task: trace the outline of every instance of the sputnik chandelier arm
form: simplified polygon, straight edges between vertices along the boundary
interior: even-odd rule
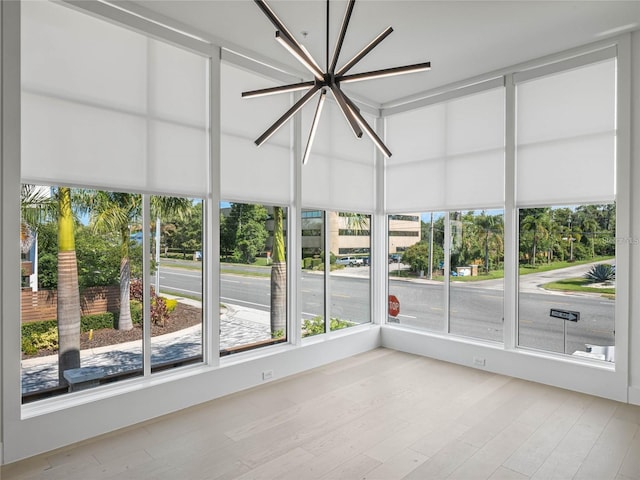
[[[275,38],[284,47],[314,76],[314,80],[269,88],[243,92],[242,97],[247,98],[306,90],[304,95],[254,142],[259,146],[265,142],[283,125],[315,96],[320,91],[320,96],[314,115],[309,136],[303,157],[303,164],[307,163],[318,125],[327,90],[331,91],[341,111],[355,136],[361,138],[364,130],[379,150],[387,157],[392,156],[390,151],[364,118],[355,104],[340,88],[341,84],[429,70],[431,65],[427,62],[348,75],[346,73],[394,31],[390,26],[376,37],[343,66],[336,71],[345,36],[356,0],[349,0],[332,57],[329,66],[329,46],[328,42],[329,24],[329,0],[327,0],[327,44],[326,51],[327,69],[325,73],[301,43],[300,44],[264,0],[253,0],[276,28]]]

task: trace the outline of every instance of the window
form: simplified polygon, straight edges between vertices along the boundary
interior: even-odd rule
[[[152,196],[150,200],[152,217],[155,221],[150,236],[152,240],[151,248],[152,264],[150,320],[152,336],[151,343],[151,359],[152,371],[158,371],[173,366],[202,360],[203,351],[202,334],[203,309],[202,304],[203,266],[207,259],[203,257],[203,203],[201,199],[195,199],[161,196]],[[173,331],[164,333],[163,329]]]
[[[287,211],[286,207],[234,202],[222,202],[220,212],[220,242],[221,246],[220,271],[220,349],[221,355],[227,355],[287,340],[287,282],[286,245],[284,239]]]
[[[416,215],[390,215],[388,219],[388,246],[389,250],[388,285],[389,294],[396,297],[400,305],[400,315],[387,317],[390,323],[395,323],[414,328],[443,332],[445,328],[445,256],[444,252],[446,216],[445,212],[427,212]],[[406,221],[415,222],[415,229],[420,233],[420,237],[399,237],[391,234],[397,228],[406,228]],[[415,218],[418,220],[405,220],[408,218]]]
[[[371,307],[369,253],[371,245],[369,232],[370,226],[370,215],[353,212],[328,212],[329,218],[329,241],[331,256],[347,253],[359,253],[354,256],[353,266],[332,263],[330,275],[330,330],[335,330],[371,322]],[[339,235],[342,230],[350,231],[352,235]]]
[[[613,348],[615,341],[615,204],[561,206],[519,209],[519,300],[518,345],[524,347],[571,355],[578,355],[610,361],[614,361]]]
[[[306,337],[371,322],[370,245],[369,229],[370,225],[370,215],[352,212],[325,211],[322,218],[306,216],[303,209],[302,220],[302,230],[313,228],[323,233],[319,237],[302,237],[302,284],[300,288],[302,304],[302,336]],[[357,234],[345,236],[338,233],[344,229]]]
[[[151,329],[151,371],[162,370],[202,359],[201,262],[196,262],[193,247],[201,249],[201,208],[190,199],[174,197],[154,196],[149,201],[157,215],[156,231],[161,235],[154,244],[164,249],[155,251],[150,271],[155,279],[149,300],[149,312],[143,311],[146,294],[142,224],[143,196],[139,194],[58,187],[38,187],[26,183],[22,188],[22,222],[24,235],[23,250],[33,260],[24,272],[30,286],[22,291],[21,311],[22,333],[22,372],[23,398],[25,402],[52,395],[141,375],[144,367],[143,336],[146,330]],[[178,246],[182,253],[172,256],[167,245]]]
[[[449,332],[457,335],[499,342],[503,342],[503,329],[504,239],[503,211],[499,210],[492,211],[458,211],[449,213],[450,233],[450,277],[449,300]]]
[[[517,119],[516,157],[517,163],[516,203],[518,207],[519,257],[518,346],[568,355],[579,355],[613,362],[615,294],[615,207],[616,61],[607,50],[593,53],[601,59],[566,70],[560,65],[553,72],[543,69],[516,75]],[[540,273],[552,268],[547,274]]]
[[[325,257],[326,245],[324,212],[302,210],[302,265],[300,292],[302,317],[302,338],[319,334],[326,332],[325,319],[325,297],[326,267],[328,263]],[[309,231],[317,232],[317,235],[304,235]]]
[[[202,327],[202,308],[197,306],[187,317],[184,307],[185,292],[178,290],[169,295],[162,275],[167,259],[155,246],[144,244],[156,234],[146,230],[144,217],[159,220],[159,244],[165,248],[172,223],[178,236],[194,239],[191,246],[181,248],[202,253],[202,218],[200,213],[178,223],[178,211],[167,205],[192,210],[209,192],[208,58],[52,2],[32,2],[21,7],[21,168],[24,195],[31,188],[44,193],[36,219],[27,196],[21,199],[25,237],[34,239],[25,256],[23,283],[26,287],[21,304],[24,360],[22,375],[25,401],[141,375],[202,359],[202,340],[195,332],[188,349],[179,332],[189,324],[194,331]],[[191,273],[194,283],[201,285],[201,269]],[[158,258],[162,277],[155,283]]]

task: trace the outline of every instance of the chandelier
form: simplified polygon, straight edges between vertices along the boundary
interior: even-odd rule
[[[303,45],[297,41],[291,33],[264,0],[253,0],[276,28],[275,39],[295,57],[313,76],[314,80],[263,89],[243,92],[241,97],[246,98],[275,94],[306,90],[305,94],[264,132],[254,143],[259,146],[265,142],[283,125],[315,96],[319,92],[319,97],[302,161],[303,165],[307,162],[313,142],[327,92],[329,89],[355,136],[360,139],[365,131],[379,150],[387,157],[391,157],[391,152],[363,117],[355,103],[342,91],[341,86],[343,84],[396,75],[430,70],[430,62],[421,63],[353,74],[347,74],[356,64],[379,44],[393,31],[392,27],[388,27],[341,67],[337,67],[340,54],[352,12],[355,4],[355,0],[349,0],[335,48],[330,63],[329,58],[329,0],[326,3],[326,71],[323,71]]]

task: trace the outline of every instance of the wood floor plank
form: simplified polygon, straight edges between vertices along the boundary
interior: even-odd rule
[[[486,479],[490,477],[520,445],[526,441],[534,431],[534,427],[524,423],[514,422],[506,427],[490,440],[462,465],[452,472],[448,478],[455,480],[461,480]]]
[[[383,463],[366,474],[366,480],[398,480],[403,478],[428,460],[428,457],[409,449],[405,449],[390,457]]]
[[[386,480],[476,479],[503,480],[603,479],[640,480],[640,407],[629,405],[387,349],[380,348],[326,366],[259,386],[4,467],[0,470],[2,480],[225,480],[237,479],[312,480],[351,479]]]
[[[638,425],[613,417],[608,424],[581,465],[574,478],[577,480],[583,480],[598,478],[604,479],[615,478],[621,466],[627,452],[629,444],[632,442],[638,430]]]
[[[540,425],[527,441],[502,464],[507,468],[527,476],[532,476],[542,465],[578,420],[586,407],[587,403],[583,396],[567,396],[555,397],[555,401],[562,397],[566,402],[561,403],[545,399],[541,404],[547,408],[543,410],[537,409],[540,415],[539,420],[543,420]],[[554,411],[545,418],[543,411],[546,413]],[[535,421],[530,423],[535,426]],[[533,417],[529,417],[530,422]]]
[[[624,459],[618,473],[618,476],[623,476],[629,479],[640,480],[640,429],[638,429],[633,440],[628,448]],[[636,407],[638,411],[640,411],[640,407]]]

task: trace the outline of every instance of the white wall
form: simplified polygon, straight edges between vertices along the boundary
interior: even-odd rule
[[[632,243],[631,254],[631,278],[630,289],[631,293],[629,362],[630,376],[629,402],[640,405],[640,188],[640,55],[640,32],[634,32],[632,36],[631,47],[632,63],[631,102],[631,180],[632,184],[631,191],[631,239]]]

